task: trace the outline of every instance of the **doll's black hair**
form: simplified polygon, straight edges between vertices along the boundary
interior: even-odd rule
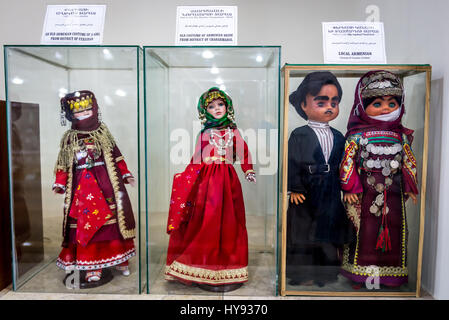
[[[297,89],[297,90],[290,94],[289,99],[290,103],[294,106],[298,114],[307,121],[307,116],[304,111],[301,107],[301,104],[306,101],[306,95],[311,94],[312,96],[316,96],[324,85],[335,85],[337,89],[338,93],[339,101],[341,101],[342,95],[342,89],[336,77],[331,72],[325,71],[318,71],[307,74],[307,75]]]
[[[368,105],[369,105],[379,97],[368,97],[370,98],[366,98],[362,99],[363,105],[363,107],[365,110]],[[397,102],[400,107],[402,102],[402,97],[400,96],[393,96],[396,101]]]

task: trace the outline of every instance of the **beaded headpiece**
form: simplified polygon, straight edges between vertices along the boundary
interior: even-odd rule
[[[385,96],[403,96],[403,88],[402,83],[399,77],[392,73],[387,71],[378,71],[380,72],[373,73],[362,79],[360,91],[363,99],[367,98]]]
[[[86,95],[79,98],[72,99],[67,101],[72,112],[73,113],[75,113],[91,109],[92,107],[92,96],[94,95]]]

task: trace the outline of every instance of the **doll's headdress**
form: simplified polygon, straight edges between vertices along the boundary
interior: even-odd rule
[[[400,78],[396,75],[390,72],[381,70],[383,71],[380,71],[369,74],[361,80],[360,89],[360,94],[362,99],[384,96],[398,96],[402,97],[403,93],[403,86]]]

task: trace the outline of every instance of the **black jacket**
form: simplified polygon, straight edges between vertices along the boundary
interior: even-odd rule
[[[345,138],[338,130],[331,128],[333,135],[333,147],[327,165],[318,139],[313,129],[306,125],[295,129],[291,134],[288,144],[288,191],[305,194],[306,200],[300,205],[289,203],[288,221],[289,239],[293,244],[308,241],[330,242],[336,244],[342,244],[346,242],[348,226],[348,221],[342,201],[339,174],[339,167],[344,151]]]

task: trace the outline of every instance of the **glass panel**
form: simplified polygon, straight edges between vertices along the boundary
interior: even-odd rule
[[[228,295],[274,295],[276,289],[277,157],[278,136],[279,72],[279,47],[145,47],[145,83],[147,115],[147,154],[149,269],[149,293],[165,294],[221,294],[224,289]],[[210,163],[211,158],[195,165],[189,165],[202,127],[197,108],[199,97],[210,88],[218,87],[231,97],[235,112],[235,120],[242,137],[239,141],[243,146],[243,139],[249,148],[257,178],[256,184],[246,181],[244,171],[249,169],[242,153],[233,166],[220,160],[227,154],[225,150],[218,159],[219,163]],[[192,197],[178,205],[191,206],[192,214],[168,235],[166,231],[174,210],[174,204],[180,196]],[[177,173],[181,180],[186,179],[196,185],[183,195],[174,185],[173,178]],[[187,172],[194,167],[201,173],[199,178],[189,178]],[[237,291],[231,284],[245,282]],[[220,217],[214,222],[205,223],[212,217]],[[220,177],[233,185],[219,183]],[[237,129],[226,135],[240,135]],[[201,201],[207,201],[208,206],[202,209]],[[218,172],[207,171],[214,167]],[[167,260],[167,249],[171,253]],[[203,195],[208,189],[210,194]]]
[[[138,242],[131,240],[125,245],[118,226],[120,218],[126,214],[125,222],[130,230],[133,219],[137,224],[135,235],[139,236],[139,157],[137,121],[139,114],[138,83],[138,47],[99,47],[7,46],[5,51],[10,151],[10,162],[12,166],[14,237],[14,290],[35,292],[62,292],[139,293],[139,272],[140,247]],[[70,136],[66,154],[60,151],[60,145],[63,135],[69,128],[60,125],[60,98],[77,90],[89,90],[94,93],[101,114],[99,118],[109,129],[118,149],[111,150],[107,143],[112,141],[109,136],[96,130],[98,122],[90,126],[79,120],[79,131]],[[85,195],[80,191],[76,192],[81,187],[92,191],[102,204],[90,202],[88,211],[81,213],[82,200]],[[100,282],[85,284],[84,269],[102,269],[103,273]],[[130,275],[126,277],[112,267],[130,258],[134,251],[137,256],[129,260]],[[68,156],[59,162],[57,181],[66,191],[61,190],[61,194],[55,194],[52,187],[55,182],[55,166],[59,154]],[[135,187],[124,187],[122,173],[127,172],[124,163],[136,179]],[[75,285],[93,288],[79,289],[69,289],[65,286],[72,278]],[[90,102],[82,107],[96,115],[94,104]],[[72,263],[76,263],[74,275],[66,278]],[[65,266],[66,272],[55,265],[59,255],[62,259],[60,266]],[[88,230],[99,227],[97,232],[82,232],[81,224]],[[95,183],[88,185],[89,173],[95,177]],[[126,162],[120,162],[119,151],[123,155]],[[79,148],[71,143],[78,138]],[[108,271],[112,270],[112,277],[108,277]],[[68,205],[64,206],[66,195]],[[61,248],[63,242],[69,244]],[[63,258],[62,249],[67,254]],[[63,238],[63,229],[67,236]]]
[[[360,128],[352,133],[367,131],[362,135],[342,137],[335,131],[330,131],[322,124],[327,122],[334,129],[346,135],[349,116],[353,114],[357,118],[360,113],[350,113],[354,103],[354,92],[359,80],[372,66],[309,66],[289,65],[284,68],[289,72],[287,98],[288,103],[288,140],[287,181],[282,181],[283,185],[289,192],[288,196],[281,193],[282,199],[288,203],[283,222],[286,234],[284,245],[285,261],[284,277],[286,294],[304,294],[315,291],[323,292],[384,293],[413,295],[416,291],[421,214],[420,210],[424,138],[425,103],[426,97],[426,66],[378,66],[373,70],[386,69],[398,75],[403,84],[405,113],[402,118],[402,125],[413,130],[412,152],[416,158],[416,172],[412,169],[414,165],[405,137],[391,132],[401,132],[399,124],[387,126],[384,122],[370,122],[369,130]],[[316,115],[310,107],[315,106],[336,111],[330,105],[332,96],[338,96],[337,86],[329,76],[311,77],[304,82],[305,76],[318,71],[326,71],[326,67],[337,78],[342,90],[338,116],[329,122],[324,114]],[[348,205],[349,199],[342,201],[343,191],[334,191],[341,183],[345,190],[344,194],[360,192],[357,205]],[[412,191],[414,176],[418,181],[416,187],[419,192],[416,205],[411,199],[406,200],[406,191]],[[394,87],[394,80],[382,79],[382,92],[394,92],[383,88]],[[306,117],[319,121],[322,125],[303,119],[297,110],[303,110]],[[302,100],[299,88],[301,84],[305,88],[306,98]],[[330,97],[321,101],[322,105],[318,105],[319,97]],[[334,91],[327,92],[329,82]],[[292,100],[288,100],[292,92],[296,92]],[[315,78],[315,88],[309,81]],[[391,162],[396,159],[400,168]],[[400,149],[394,152],[395,145],[399,145]],[[376,102],[363,102],[368,105]],[[373,97],[380,96],[378,91]]]

